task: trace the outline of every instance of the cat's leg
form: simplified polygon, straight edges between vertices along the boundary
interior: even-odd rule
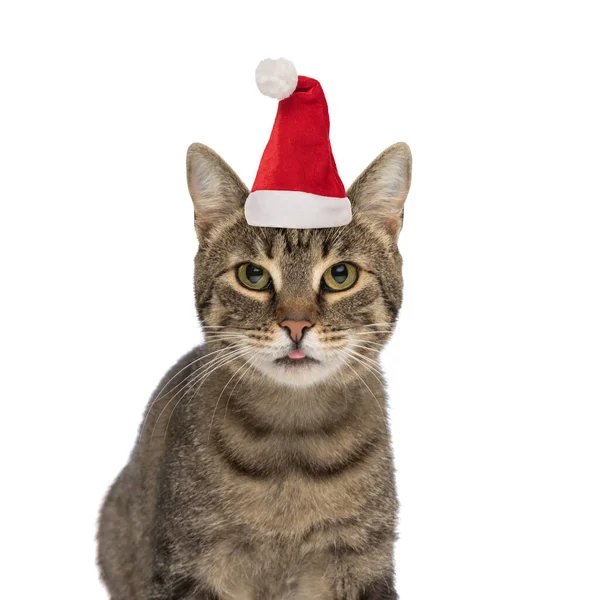
[[[139,553],[134,540],[134,536],[131,527],[131,518],[129,513],[126,492],[123,488],[123,474],[120,474],[107,495],[101,509],[97,537],[97,562],[101,577],[110,595],[111,600],[143,600],[142,579],[138,557]]]
[[[347,573],[341,577],[336,577],[333,596],[334,600],[397,600],[398,596],[395,588],[393,571],[388,574],[383,574],[369,580],[365,584],[365,579],[358,579],[351,574]]]
[[[365,586],[359,593],[358,600],[396,600],[398,596],[395,588],[393,575],[389,575],[378,579]]]
[[[172,573],[167,565],[156,569],[155,570],[151,580],[148,600],[220,600],[219,596],[212,591],[199,580],[191,576],[184,576]]]

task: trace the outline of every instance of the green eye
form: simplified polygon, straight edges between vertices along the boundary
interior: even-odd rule
[[[342,291],[348,289],[354,285],[358,278],[358,272],[355,266],[349,263],[339,263],[329,268],[323,275],[323,280],[325,287],[328,291]]]
[[[259,266],[251,263],[244,263],[238,267],[237,272],[238,279],[242,285],[249,289],[258,291],[267,289],[271,282],[270,274],[266,270]]]

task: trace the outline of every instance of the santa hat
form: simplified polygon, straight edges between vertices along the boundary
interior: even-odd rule
[[[294,66],[290,61],[280,58],[263,60],[256,69],[256,81],[259,89],[263,94],[279,100],[278,110],[271,135],[262,157],[254,184],[245,205],[245,214],[248,224],[254,226],[289,228],[326,228],[347,225],[352,219],[351,205],[346,195],[344,186],[338,174],[329,139],[329,117],[327,103],[319,81],[298,75]]]

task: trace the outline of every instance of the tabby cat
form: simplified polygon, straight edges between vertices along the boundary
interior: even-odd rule
[[[251,227],[245,221],[243,207],[249,191],[227,164],[209,148],[193,143],[187,154],[188,185],[193,201],[199,247],[195,262],[195,294],[197,311],[206,342],[183,357],[166,375],[151,398],[131,458],[109,490],[100,514],[97,563],[112,600],[384,600],[396,598],[393,559],[397,505],[384,382],[379,367],[379,354],[392,333],[402,299],[402,261],[397,245],[411,174],[410,148],[401,142],[388,148],[364,171],[348,191],[354,218],[348,226],[329,229],[286,229]]]

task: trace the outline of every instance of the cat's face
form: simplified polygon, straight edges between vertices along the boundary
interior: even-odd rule
[[[353,220],[348,226],[330,229],[283,229],[252,227],[245,222],[243,204],[248,191],[227,165],[205,146],[193,145],[188,152],[188,180],[195,207],[195,217],[200,246],[196,259],[195,286],[198,314],[217,367],[227,361],[240,377],[248,370],[256,370],[281,385],[309,386],[327,379],[375,368],[377,356],[390,335],[402,300],[401,258],[397,248],[397,237],[402,224],[403,207],[410,181],[410,152],[405,144],[397,144],[379,156],[347,192],[353,207]]]

